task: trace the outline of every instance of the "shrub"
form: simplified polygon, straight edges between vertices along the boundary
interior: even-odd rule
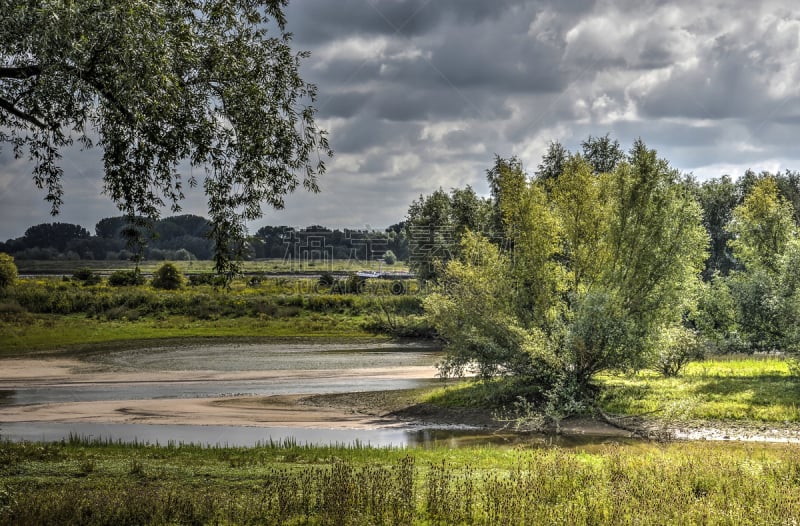
[[[335,277],[329,272],[324,272],[319,276],[318,282],[321,287],[325,287],[330,288],[336,281]]]
[[[167,290],[175,290],[180,288],[183,286],[184,280],[183,276],[174,264],[167,262],[157,269],[152,280],[152,286],[155,288]]]
[[[662,331],[655,358],[654,369],[666,377],[676,377],[686,365],[691,361],[702,357],[701,346],[695,333],[691,330],[684,327],[671,327]]]
[[[395,254],[394,254],[392,250],[387,250],[385,253],[383,258],[384,262],[388,265],[393,265],[397,262],[397,258]]]
[[[188,276],[190,286],[211,285],[217,287],[225,286],[224,285],[225,280],[223,276],[219,276],[214,274],[192,274]]]
[[[0,290],[12,285],[18,276],[17,268],[14,262],[14,258],[6,253],[0,253]]]
[[[117,270],[110,275],[108,279],[108,284],[115,287],[140,285],[144,283],[144,277],[138,272],[134,270]]]
[[[76,270],[73,274],[72,278],[76,281],[81,281],[85,285],[90,285],[99,283],[101,280],[100,276],[94,273],[93,270],[87,267],[81,267]]]

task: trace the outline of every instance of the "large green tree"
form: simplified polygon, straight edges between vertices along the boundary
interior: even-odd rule
[[[8,287],[13,284],[17,278],[18,274],[17,268],[14,262],[14,258],[5,253],[0,252],[0,291],[4,291]]]
[[[281,209],[285,195],[301,184],[310,191],[318,191],[317,177],[324,172],[323,158],[331,153],[325,134],[315,123],[315,86],[303,81],[298,72],[301,59],[307,54],[292,51],[283,13],[288,0],[163,0],[148,2],[137,0],[100,0],[40,1],[0,0],[0,141],[8,143],[17,157],[30,158],[35,183],[44,190],[55,214],[63,199],[61,150],[76,141],[85,147],[95,143],[103,149],[105,191],[129,218],[156,218],[164,205],[178,211],[185,184],[193,186],[199,183],[193,173],[184,180],[185,166],[200,167],[212,222],[211,235],[216,243],[216,270],[230,274],[238,269],[236,263],[244,248],[246,221],[260,217],[262,203]]]
[[[681,326],[706,255],[707,235],[701,223],[701,211],[678,172],[638,140],[623,161],[616,164],[612,172],[600,172],[581,155],[568,156],[564,161],[558,178],[529,178],[516,163],[499,163],[494,178],[506,235],[513,250],[503,249],[476,234],[463,237],[459,257],[445,266],[438,290],[426,299],[425,306],[432,322],[448,344],[445,371],[460,371],[466,366],[474,363],[483,377],[510,373],[540,384],[542,392],[573,389],[576,396],[591,394],[591,378],[601,371],[643,366],[653,358],[654,344]]]

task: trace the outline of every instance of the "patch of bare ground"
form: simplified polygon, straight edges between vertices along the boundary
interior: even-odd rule
[[[696,421],[667,421],[653,418],[630,416],[619,416],[602,413],[597,416],[577,416],[562,420],[557,426],[551,425],[539,430],[546,433],[557,433],[570,436],[588,436],[630,438],[640,438],[659,441],[686,440],[738,441],[745,442],[783,442],[800,443],[800,423],[769,424],[760,422]],[[298,404],[320,408],[337,409],[343,412],[357,415],[396,419],[415,425],[436,426],[466,426],[490,430],[513,429],[513,424],[498,420],[490,409],[447,407],[418,401],[425,389],[410,390],[362,392],[312,395],[298,398]]]
[[[359,414],[399,419],[411,424],[448,426],[458,425],[481,428],[499,428],[503,425],[496,421],[489,409],[445,407],[433,404],[418,402],[419,398],[424,389],[359,392],[314,395],[305,397],[300,400],[301,404],[324,408],[334,408]]]
[[[449,407],[429,403],[419,402],[420,395],[425,392],[425,388],[405,390],[321,394],[304,397],[299,400],[300,404],[323,408],[330,408],[362,415],[397,419],[413,425],[433,426],[464,426],[489,430],[513,430],[513,423],[496,419],[494,411],[484,408]],[[615,437],[629,437],[633,435],[631,431],[611,425],[601,419],[589,417],[572,417],[561,422],[557,426],[549,426],[539,431],[569,435],[585,435]]]

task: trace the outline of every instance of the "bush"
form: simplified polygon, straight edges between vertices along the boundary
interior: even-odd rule
[[[144,283],[144,277],[138,272],[134,270],[117,270],[110,275],[108,279],[108,284],[115,287],[140,285]]]
[[[695,333],[691,330],[684,327],[669,327],[662,332],[655,358],[654,369],[666,377],[676,377],[691,360],[702,358],[701,346]]]
[[[183,276],[175,265],[168,262],[159,267],[154,274],[152,285],[155,288],[167,290],[175,290],[179,289],[183,286],[184,280]]]
[[[397,258],[395,254],[394,254],[392,250],[387,250],[385,253],[383,258],[384,262],[388,265],[393,265],[397,262]]]
[[[18,275],[17,268],[14,262],[14,258],[6,253],[0,253],[0,290],[6,288],[14,283]]]
[[[94,273],[93,270],[87,267],[83,267],[76,270],[73,274],[72,278],[76,281],[81,281],[85,285],[91,285],[99,283],[101,280],[100,276]]]
[[[356,274],[352,274],[347,278],[343,280],[335,280],[331,287],[331,292],[335,294],[360,294],[364,292],[366,288],[366,279],[358,276]]]
[[[336,281],[335,277],[331,273],[327,272],[323,272],[318,279],[318,283],[321,287],[325,287],[329,288],[333,286]]]
[[[188,276],[190,286],[211,285],[217,287],[224,286],[225,280],[223,276],[219,276],[214,274],[192,274]]]

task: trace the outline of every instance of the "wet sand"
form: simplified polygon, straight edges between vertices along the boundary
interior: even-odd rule
[[[431,426],[464,425],[477,428],[498,428],[499,424],[486,411],[445,408],[415,403],[413,395],[395,391],[378,391],[324,394],[316,393],[263,396],[232,396],[191,398],[159,398],[126,400],[71,401],[17,405],[3,404],[3,393],[18,389],[97,388],[111,392],[131,385],[152,386],[154,394],[160,387],[182,383],[240,381],[293,382],[302,389],[303,382],[331,380],[357,381],[373,379],[380,383],[396,379],[434,379],[437,372],[435,366],[397,366],[349,369],[219,371],[215,370],[139,371],[116,371],[97,363],[68,358],[0,359],[0,423],[99,423],[263,427],[311,429],[394,429],[416,424]],[[800,426],[729,422],[705,422],[665,424],[656,422],[642,422],[642,430],[673,439],[697,440],[800,443]],[[631,433],[591,418],[580,418],[563,421],[560,432],[568,435],[627,436]]]
[[[365,414],[362,410],[303,403],[310,395],[277,395],[273,396],[229,396],[213,398],[167,398],[143,400],[113,400],[11,405],[0,405],[0,423],[27,422],[62,422],[218,425],[336,429],[374,429],[406,425],[402,419],[381,413],[380,408]],[[431,379],[437,374],[434,366],[419,366],[324,370],[294,370],[227,372],[194,370],[190,371],[159,371],[117,372],[105,370],[94,364],[67,358],[46,358],[42,359],[10,359],[0,361],[0,391],[29,388],[88,387],[102,386],[112,392],[116,386],[135,383],[152,384],[155,391],[159,385],[180,382],[206,382],[240,380],[269,381],[336,379]]]

